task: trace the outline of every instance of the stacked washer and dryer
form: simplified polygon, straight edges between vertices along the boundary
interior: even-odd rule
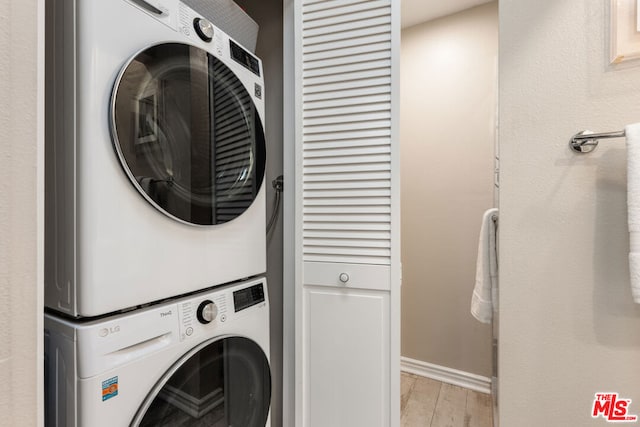
[[[199,13],[179,0],[47,0],[46,188],[45,271],[45,336],[46,426],[261,426],[270,425],[269,310],[266,280],[265,189],[264,87],[261,61]]]

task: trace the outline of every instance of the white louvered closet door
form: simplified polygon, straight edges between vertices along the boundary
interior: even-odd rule
[[[296,110],[296,354],[296,427],[382,427],[399,425],[399,363],[400,303],[398,143],[398,109],[399,1],[383,0],[300,0],[295,2]]]

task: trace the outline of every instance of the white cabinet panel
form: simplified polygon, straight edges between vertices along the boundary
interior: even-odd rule
[[[384,427],[389,426],[389,306],[389,293],[383,292],[305,286],[304,304],[305,308],[305,323],[308,327],[304,345],[305,361],[304,374],[307,379],[304,391],[304,397],[308,418],[304,424],[310,427]]]

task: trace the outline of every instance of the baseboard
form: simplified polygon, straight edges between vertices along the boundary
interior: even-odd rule
[[[405,372],[429,378],[446,383],[455,385],[483,393],[491,394],[491,379],[486,377],[434,364],[405,357],[401,357],[401,370]]]

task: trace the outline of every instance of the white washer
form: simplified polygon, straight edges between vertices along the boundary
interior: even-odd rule
[[[86,323],[64,320],[49,314],[45,315],[45,349],[46,425],[71,427],[82,426],[100,427],[121,426],[226,426],[261,427],[270,426],[270,410],[271,380],[269,366],[269,307],[265,279],[258,279],[122,314]]]
[[[92,317],[262,274],[266,271],[265,196],[264,84],[262,62],[179,0],[47,0],[47,69],[46,210],[46,306],[74,317]]]

